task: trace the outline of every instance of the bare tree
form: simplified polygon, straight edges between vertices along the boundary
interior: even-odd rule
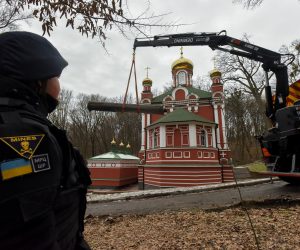
[[[26,14],[26,12],[22,11],[21,12],[18,8],[19,1],[13,0],[9,1],[5,0],[0,0],[0,32],[2,32],[8,30],[16,30],[18,27],[18,23],[21,21],[27,20],[33,16],[29,14]]]
[[[222,77],[224,84],[236,86],[237,83],[243,91],[253,96],[260,105],[262,101],[262,93],[264,89],[265,80],[265,76],[262,68],[260,67],[261,63],[252,60],[227,53],[223,52],[218,52],[215,58],[217,66],[222,73]],[[244,34],[243,40],[249,42],[248,36]]]
[[[141,132],[141,117],[137,109],[137,113],[120,113],[87,111],[87,105],[89,101],[108,102],[116,101],[120,102],[124,99],[120,97],[112,99],[97,95],[78,94],[75,98],[72,91],[63,89],[60,95],[60,105],[54,112],[50,114],[48,118],[56,125],[62,129],[67,130],[67,134],[74,145],[80,149],[84,157],[88,158],[95,155],[110,151],[111,149],[111,142],[114,137],[120,143],[121,141],[127,145],[129,143],[131,146],[131,153],[137,154],[140,148]],[[133,103],[134,99],[129,95],[128,102]]]
[[[156,15],[154,14],[149,14],[150,1],[143,12],[137,16],[132,16],[126,1],[125,2],[125,7],[122,0],[92,0],[88,1],[80,0],[76,1],[72,0],[56,1],[46,0],[23,0],[18,2],[17,11],[21,11],[26,8],[30,9],[35,17],[41,22],[43,31],[49,35],[52,30],[53,32],[53,27],[57,25],[57,19],[61,19],[65,22],[66,26],[79,31],[83,35],[94,37],[97,36],[104,46],[107,31],[114,27],[118,29],[121,33],[125,34],[125,28],[127,27],[135,29],[140,33],[144,33],[144,28],[157,26],[162,27],[172,27],[177,26],[173,23],[169,23],[161,24],[162,18],[165,14]],[[14,1],[6,1],[11,5]]]
[[[249,9],[255,9],[253,8],[258,7],[265,1],[263,0],[234,0],[231,2],[241,4],[246,8]]]
[[[104,128],[103,124],[104,124],[107,118],[108,114],[103,112],[89,112],[87,109],[87,103],[90,101],[105,101],[107,98],[97,95],[91,95],[79,94],[76,99],[76,103],[70,113],[70,120],[71,122],[69,130],[69,134],[70,138],[74,145],[80,148],[82,153],[85,157],[89,157],[103,150],[100,146],[108,143],[103,139],[105,134]]]
[[[70,119],[70,113],[73,107],[74,103],[74,99],[73,92],[70,90],[62,89],[60,93],[59,100],[59,104],[56,110],[49,115],[48,118],[58,127],[65,130],[69,127]]]
[[[113,123],[110,125],[114,127],[114,136],[119,142],[121,141],[126,144],[130,144],[131,148],[131,152],[135,155],[137,155],[140,149],[141,143],[141,116],[137,109],[136,113],[122,113],[120,112],[115,114],[115,115],[112,119]],[[130,95],[127,99],[128,103],[134,103],[137,101]],[[118,97],[120,98],[116,98],[112,101],[117,102],[122,102],[123,98],[124,97]]]
[[[291,65],[291,69],[290,76],[293,82],[297,80],[299,80],[300,76],[300,40],[296,40],[292,42],[291,46],[292,50],[291,52],[295,55],[295,59],[293,63]]]
[[[123,141],[125,143],[130,145],[132,149],[132,153],[136,154],[138,153],[140,149],[141,133],[141,118],[140,114],[136,113],[117,113],[116,120],[116,121],[119,126],[119,128],[118,139]]]
[[[199,74],[195,79],[194,81],[193,79],[193,86],[202,90],[206,91],[210,91],[212,82],[211,81],[210,77],[207,75],[203,76],[199,76]]]
[[[300,40],[298,39],[299,40],[295,40],[288,46],[284,45],[281,47],[280,52],[288,54],[292,54],[295,56],[295,60],[290,64],[288,69],[289,71],[290,83],[292,83],[300,79]]]
[[[259,114],[261,111],[254,98],[250,95],[245,93],[241,90],[236,88],[231,88],[227,90],[226,105],[226,111],[225,116],[227,131],[227,135],[229,144],[233,154],[233,157],[237,164],[242,164],[247,163],[260,158],[260,149],[255,137],[257,135],[262,133],[266,128],[265,122],[263,116]]]
[[[244,7],[248,9],[252,9],[259,6],[264,0],[233,0],[233,3],[236,3],[243,4]]]

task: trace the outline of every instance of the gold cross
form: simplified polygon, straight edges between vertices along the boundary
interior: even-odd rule
[[[212,60],[213,60],[213,64],[215,70],[216,68],[216,57],[214,56]]]
[[[148,77],[149,69],[152,69],[149,67],[144,68],[146,69],[147,73],[147,79]]]
[[[181,58],[183,57],[183,47],[181,46],[180,50]]]

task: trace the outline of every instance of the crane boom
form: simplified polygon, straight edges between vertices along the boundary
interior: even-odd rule
[[[266,72],[271,71],[276,75],[276,96],[275,105],[273,105],[271,88],[266,80],[265,92],[267,103],[267,114],[271,119],[275,119],[275,113],[277,110],[286,106],[286,98],[288,95],[288,81],[287,66],[281,62],[281,54],[258,46],[226,35],[226,31],[222,31],[218,33],[188,33],[164,35],[159,35],[148,38],[136,38],[134,42],[134,50],[138,47],[155,47],[164,46],[168,47],[177,46],[208,46],[213,50],[219,50],[227,52],[231,54],[243,57],[263,63],[262,66]],[[232,48],[228,48],[229,45]]]
[[[223,34],[217,33],[184,33],[182,34],[176,34],[170,35],[156,36],[149,38],[136,38],[134,44],[134,48],[141,47],[146,47],[153,46],[151,47],[164,46],[170,47],[175,46],[209,46],[212,50],[220,49],[220,46],[224,46],[228,45],[239,50],[232,49],[227,51],[230,53],[245,57],[262,62],[263,63],[268,63],[276,65],[280,65],[281,54],[258,46]]]

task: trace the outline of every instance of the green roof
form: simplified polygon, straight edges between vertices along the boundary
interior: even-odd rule
[[[191,86],[187,86],[189,87],[183,87],[186,88],[188,90],[188,94],[195,94],[201,99],[210,99],[212,96],[211,92],[206,91],[195,88]],[[171,95],[174,89],[173,87],[171,90],[169,90],[162,94],[153,98],[151,102],[152,103],[161,103],[165,97]]]
[[[160,123],[165,123],[184,122],[188,122],[193,121],[197,122],[214,124],[216,123],[193,113],[188,111],[187,110],[183,108],[180,108],[173,111],[162,117],[153,123],[148,126],[152,126]]]
[[[90,160],[98,160],[96,159],[103,160],[135,160],[139,160],[139,158],[135,156],[127,154],[111,152],[109,152],[90,158]]]

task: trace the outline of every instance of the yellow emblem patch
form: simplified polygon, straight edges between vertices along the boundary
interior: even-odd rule
[[[34,153],[38,147],[45,135],[43,134],[39,134],[41,135],[28,135],[22,136],[4,137],[0,138],[1,142],[2,141],[20,155],[25,158],[30,159],[34,154]]]

